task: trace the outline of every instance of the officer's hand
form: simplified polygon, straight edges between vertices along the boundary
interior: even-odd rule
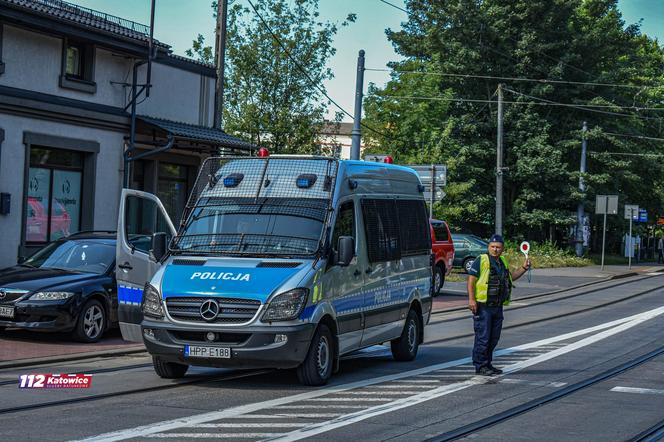
[[[475,314],[476,316],[478,307],[477,302],[476,300],[469,300],[469,308],[473,314],[474,316]]]
[[[529,269],[531,266],[531,262],[529,258],[526,258],[525,262],[524,260],[523,268],[525,269]]]

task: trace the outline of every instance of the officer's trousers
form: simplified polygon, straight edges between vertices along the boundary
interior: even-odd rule
[[[491,365],[493,352],[499,340],[502,328],[503,318],[503,309],[502,305],[493,307],[490,307],[483,303],[478,302],[477,314],[473,316],[475,336],[472,358],[476,370]]]

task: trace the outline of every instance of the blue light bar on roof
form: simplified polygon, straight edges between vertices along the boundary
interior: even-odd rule
[[[296,186],[303,189],[305,188],[309,188],[313,186],[317,179],[317,175],[313,174],[302,174],[297,177],[296,182]]]
[[[238,186],[244,177],[244,175],[240,173],[234,173],[225,177],[223,181],[224,186],[233,188]]]

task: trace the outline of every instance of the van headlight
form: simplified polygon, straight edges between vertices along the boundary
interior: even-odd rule
[[[164,318],[164,312],[162,306],[161,297],[157,289],[148,283],[145,287],[143,294],[142,307],[142,311],[144,315],[153,317],[158,318]]]
[[[30,300],[44,301],[63,300],[68,299],[76,294],[72,292],[61,292],[63,291],[53,292],[48,291],[46,292],[38,292],[30,296]]]
[[[309,290],[305,288],[298,288],[277,295],[270,301],[265,312],[262,317],[262,322],[281,321],[293,320],[297,318],[306,304]]]

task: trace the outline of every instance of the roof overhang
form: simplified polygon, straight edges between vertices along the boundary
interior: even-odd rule
[[[137,116],[137,132],[147,135],[151,134],[154,139],[173,138],[173,148],[182,149],[214,152],[220,148],[236,151],[247,152],[257,149],[257,146],[230,135],[219,129],[162,119],[145,116]]]

